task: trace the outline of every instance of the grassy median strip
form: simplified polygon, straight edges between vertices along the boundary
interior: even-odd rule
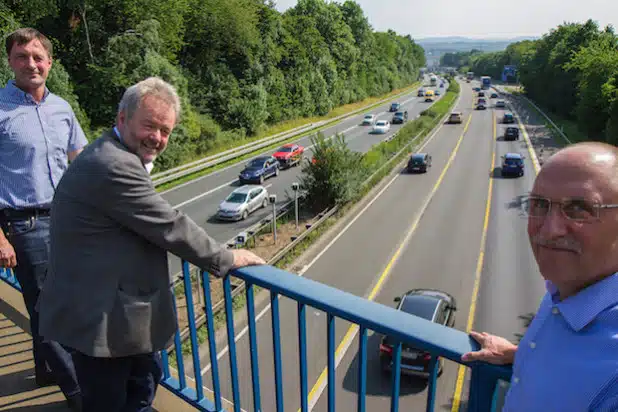
[[[338,211],[319,225],[274,265],[285,270],[340,219],[344,217],[356,203],[362,199],[374,187],[387,176],[405,159],[409,156],[409,152],[416,148],[434,129],[452,108],[460,92],[458,83],[452,81],[450,86],[444,97],[422,113],[420,117],[407,123],[392,140],[383,142],[375,146],[363,156],[363,162],[372,165],[371,171],[375,173],[371,178],[362,188],[351,202],[340,206]],[[232,306],[235,313],[246,306],[246,295],[242,293],[233,298]],[[226,323],[226,312],[222,310],[214,314],[214,330],[218,330]],[[198,342],[200,346],[208,340],[206,324],[197,329]],[[189,355],[191,351],[190,340],[186,339],[182,345],[183,356]],[[175,363],[175,352],[170,353],[171,361]],[[256,288],[253,292],[257,295],[261,288]],[[411,150],[401,150],[408,146]]]
[[[278,129],[274,126],[270,129],[268,133],[259,134],[250,138],[236,141],[234,146],[223,146],[214,151],[204,154],[204,157],[210,156],[238,146],[259,140],[269,135],[273,135],[284,131],[293,129],[304,125],[334,118],[338,116],[356,111],[365,107],[365,110],[371,110],[386,103],[380,101],[399,94],[407,92],[420,86],[422,82],[417,82],[407,87],[395,90],[386,95],[366,99],[360,102],[345,105],[334,109],[328,114],[322,117],[304,118],[286,122],[284,123],[289,123],[289,127]],[[209,174],[215,171],[240,162],[255,156],[256,154],[276,149],[284,144],[296,141],[306,136],[315,134],[323,129],[333,126],[330,122],[318,128],[312,130],[289,138],[234,158],[227,161],[160,185],[155,189],[159,192],[165,191],[181,184]]]

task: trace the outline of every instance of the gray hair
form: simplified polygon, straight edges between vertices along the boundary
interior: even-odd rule
[[[181,106],[180,99],[174,87],[170,84],[158,77],[150,77],[128,88],[123,95],[119,104],[118,113],[124,112],[129,120],[139,107],[143,99],[147,96],[154,96],[163,100],[172,106],[176,115],[176,123],[178,123],[181,110]]]

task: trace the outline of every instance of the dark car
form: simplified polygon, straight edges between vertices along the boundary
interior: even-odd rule
[[[414,153],[410,158],[407,165],[407,170],[409,173],[420,172],[427,172],[428,167],[431,167],[432,159],[431,155],[424,153]]]
[[[243,184],[247,182],[256,182],[263,183],[266,178],[273,176],[278,176],[280,165],[276,158],[272,156],[262,156],[256,158],[249,162],[241,172],[239,176],[240,183]]]
[[[510,123],[514,123],[515,121],[513,114],[509,112],[506,112],[503,117],[503,123],[507,124]]]
[[[436,96],[438,96],[442,93],[440,91],[436,89],[434,92]]]
[[[504,177],[509,176],[513,176],[520,177],[524,175],[524,161],[525,157],[518,153],[508,153],[502,157],[503,161],[502,160],[501,175]]]
[[[483,91],[479,91],[481,92],[478,92],[478,97],[485,97],[485,93]]]
[[[397,112],[400,108],[401,104],[396,102],[393,102],[390,107],[389,110],[389,112]]]
[[[431,322],[450,327],[454,326],[457,307],[455,298],[446,292],[430,289],[413,289],[394,299],[397,304],[397,310],[425,319]],[[403,342],[401,356],[401,374],[409,374],[427,378],[431,372],[429,368],[431,357],[430,353],[414,348]],[[383,372],[391,372],[393,365],[393,355],[396,342],[388,336],[383,336],[380,346],[380,361]],[[439,359],[438,375],[442,372],[443,364],[442,359]]]
[[[481,90],[481,88],[479,87],[474,87],[473,90],[477,92],[480,92]]]
[[[497,98],[499,97],[497,93],[493,92],[493,94],[492,92],[490,98]]]
[[[408,113],[407,111],[403,112],[399,111],[393,115],[391,122],[393,124],[402,124],[408,120]]]
[[[420,97],[424,97],[425,95],[425,91],[423,89],[419,89],[417,93],[417,96]]]
[[[519,128],[517,127],[512,127],[512,126],[506,128],[504,136],[504,140],[519,140]]]

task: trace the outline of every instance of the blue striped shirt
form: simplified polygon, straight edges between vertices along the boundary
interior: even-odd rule
[[[10,80],[5,88],[0,89],[0,209],[9,208],[18,209],[32,207],[49,207],[60,179],[68,166],[68,153],[82,148],[87,144],[87,140],[68,102],[46,90],[42,101],[37,103],[30,94],[24,92],[15,85],[14,81]]]
[[[591,411],[606,412],[618,410],[618,272],[560,302],[557,290],[551,283],[547,283],[548,292],[543,299],[536,315],[516,351],[510,388],[507,394],[503,412],[568,411]]]

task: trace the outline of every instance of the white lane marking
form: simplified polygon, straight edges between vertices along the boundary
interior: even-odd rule
[[[339,232],[336,237],[331,240],[320,253],[299,271],[298,275],[303,276],[306,271],[325,253],[330,249],[333,245],[364,213],[388,188],[401,174],[397,174],[388,182],[384,188],[380,190],[368,204]],[[440,125],[418,149],[419,151],[423,150],[426,145],[434,138],[444,125],[443,121]],[[245,326],[235,337],[234,341],[237,342],[248,332],[248,326]],[[270,302],[256,317],[256,324],[270,309]],[[227,344],[217,355],[217,360],[219,360],[229,351],[229,347]],[[210,370],[211,365],[210,363],[200,371],[202,375]],[[459,104],[459,96],[454,105]]]

